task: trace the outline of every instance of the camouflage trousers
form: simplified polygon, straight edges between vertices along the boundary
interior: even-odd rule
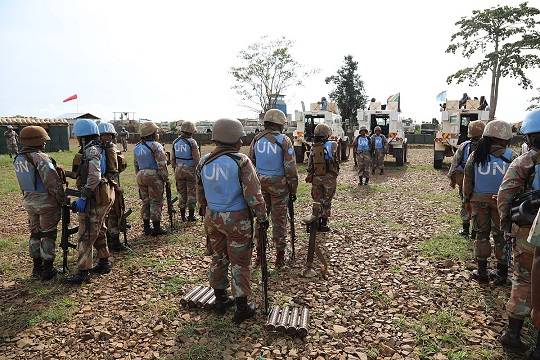
[[[371,169],[372,161],[371,154],[367,151],[363,151],[365,152],[356,153],[358,176],[361,178],[369,178],[371,173]]]
[[[531,272],[534,253],[534,247],[524,242],[524,240],[519,240],[514,248],[512,283],[512,285],[510,297],[506,305],[506,309],[509,317],[520,319],[530,316],[531,306]]]
[[[122,143],[123,152],[126,152],[128,147],[128,143],[127,138],[121,138],[121,145]]]
[[[502,232],[500,229],[500,221],[496,199],[487,199],[480,201],[471,201],[472,215],[472,219],[473,225],[477,232],[474,247],[476,260],[486,260],[491,256],[492,248],[490,241],[490,231],[494,240],[494,254],[499,264],[507,264],[507,258],[506,243]]]
[[[321,216],[325,218],[329,218],[331,214],[331,205],[332,199],[336,191],[337,181],[337,175],[328,172],[325,176],[313,176],[311,194],[312,198],[314,202],[318,202],[322,204],[322,211]]]
[[[6,143],[8,154],[17,154],[18,152],[18,146],[16,141],[12,142],[8,142]]]
[[[268,210],[271,216],[272,226],[272,239],[277,250],[283,250],[286,248],[287,226],[288,222],[287,218],[288,208],[289,192],[286,177],[282,176],[265,176],[259,175],[262,193],[265,200],[267,210]],[[258,235],[256,231],[255,236],[258,245]]]
[[[234,297],[246,297],[251,295],[250,282],[250,268],[252,249],[252,238],[253,226],[247,209],[241,211],[227,212],[217,212],[207,209],[204,221],[205,228],[210,239],[210,243],[214,252],[209,271],[209,278],[210,286],[215,289],[227,289],[229,285],[228,272],[230,264],[231,268],[231,276],[232,280],[231,287],[232,293]]]
[[[196,188],[195,167],[188,166],[180,164],[176,166],[175,173],[176,185],[179,198],[179,207],[182,209],[188,208],[191,209],[196,209]]]
[[[458,184],[459,189],[460,203],[461,207],[460,208],[460,217],[462,221],[462,223],[470,223],[469,215],[466,209],[465,210],[465,205],[463,191],[463,186],[461,182],[460,184]]]
[[[164,182],[155,170],[142,170],[138,172],[136,177],[139,190],[139,196],[142,201],[141,216],[143,220],[161,221],[162,210],[163,204]]]
[[[79,270],[88,270],[92,268],[93,262],[93,250],[95,247],[97,254],[97,258],[108,258],[110,254],[107,246],[106,235],[107,228],[105,223],[106,217],[115,199],[114,191],[111,186],[105,183],[101,183],[98,187],[104,187],[100,193],[109,195],[105,198],[101,198],[99,203],[93,199],[88,200],[86,212],[78,214],[79,225],[78,238],[79,236],[78,251],[78,257],[77,264]]]
[[[40,258],[47,261],[55,259],[55,243],[57,236],[57,226],[61,216],[61,209],[58,205],[57,201],[46,194],[34,194],[44,199],[29,199],[25,198],[23,205],[28,214],[28,224],[30,232],[29,247],[29,251],[30,257],[36,259]]]
[[[385,151],[384,149],[379,149],[381,150],[375,150],[373,156],[373,171],[375,171],[377,169],[384,169],[384,165]]]
[[[122,214],[121,207],[121,198],[122,194],[119,190],[115,190],[114,202],[111,207],[107,216],[106,225],[107,223],[107,229],[110,234],[116,235],[120,233],[120,222]]]

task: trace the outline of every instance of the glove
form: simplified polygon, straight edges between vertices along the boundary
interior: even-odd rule
[[[201,206],[199,209],[199,216],[204,217],[206,213],[206,206]]]
[[[78,198],[72,205],[74,206],[78,214],[79,213],[85,213],[86,211],[87,199],[85,198]]]
[[[292,193],[289,195],[290,200],[293,202],[294,202],[298,199],[297,198],[296,194]]]
[[[259,227],[265,231],[269,228],[269,223],[268,219],[264,218],[266,219],[260,219],[262,220],[257,219],[257,223]]]

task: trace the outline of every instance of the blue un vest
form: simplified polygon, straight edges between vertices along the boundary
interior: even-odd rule
[[[273,144],[265,137],[261,137],[254,145],[254,150],[256,170],[258,174],[269,176],[284,176],[285,174],[283,160],[283,155],[284,157],[282,146],[285,134],[279,134],[274,136],[277,142]]]
[[[27,160],[23,154],[18,154],[15,158],[13,163],[17,179],[20,187],[23,192],[31,192],[48,193],[38,173],[36,168]]]
[[[100,168],[101,174],[102,176],[106,174],[107,170],[107,159],[106,150],[103,148],[102,147],[100,162]]]
[[[174,155],[176,159],[176,163],[185,165],[190,166],[195,166],[195,161],[193,160],[191,146],[188,139],[179,138],[174,144]]]
[[[375,144],[375,148],[376,150],[380,150],[383,149],[383,140],[382,136],[375,136],[374,139]]]
[[[474,166],[474,176],[475,181],[474,188],[474,193],[487,194],[497,194],[505,174],[510,164],[500,158],[490,154],[486,165],[478,164]],[[503,155],[506,159],[511,160],[512,153],[510,149],[506,149]]]
[[[533,190],[540,190],[540,165],[535,165],[534,171],[534,175],[533,180],[531,185]]]
[[[247,208],[247,206],[244,198],[239,175],[239,167],[236,161],[227,155],[222,155],[214,160],[204,165],[201,170],[201,177],[202,181],[208,208],[214,211],[221,212],[239,211]]]
[[[369,151],[370,149],[369,138],[367,137],[358,136],[357,146],[357,150],[360,152],[365,151]]]
[[[464,170],[465,166],[470,154],[471,142],[472,141],[468,140],[463,143],[466,145],[464,145],[462,154],[462,158],[460,162],[456,168],[460,170]]]
[[[151,169],[156,170],[158,169],[158,165],[151,150],[152,146],[155,141],[149,141],[151,142],[146,142],[146,146],[143,141],[137,145],[134,149],[134,155],[138,166],[140,170]]]
[[[329,140],[327,140],[324,144],[324,154],[325,160],[332,160],[333,158],[332,148],[332,144],[333,142]]]

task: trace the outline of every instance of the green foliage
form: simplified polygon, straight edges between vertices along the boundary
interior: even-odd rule
[[[357,111],[359,108],[364,109],[367,102],[367,97],[365,93],[364,83],[357,72],[358,68],[358,62],[354,61],[352,55],[348,55],[344,57],[344,63],[340,69],[338,69],[337,74],[330,76],[325,79],[325,83],[334,85],[333,91],[329,94],[331,99],[335,101],[339,107],[342,118],[350,120],[350,125],[357,125]]]
[[[47,308],[39,313],[34,317],[29,320],[29,325],[32,326],[44,321],[48,322],[59,323],[64,322],[68,320],[73,310],[74,304],[73,300],[67,298],[62,298],[55,301]]]
[[[241,50],[238,56],[240,64],[230,69],[235,83],[232,87],[240,96],[248,108],[258,112],[265,112],[273,107],[277,100],[277,95],[283,94],[288,87],[301,85],[302,81],[299,73],[302,72],[303,66],[294,59],[290,51],[294,43],[284,37],[273,39],[264,36],[259,41],[249,45],[247,49]],[[302,75],[308,75],[305,71]]]
[[[478,80],[482,78],[489,72],[492,77],[490,99],[490,119],[494,118],[497,104],[499,81],[501,77],[508,77],[515,78],[523,88],[532,88],[531,81],[525,74],[526,69],[534,68],[540,66],[540,57],[536,52],[540,50],[540,34],[536,29],[537,21],[536,16],[540,14],[540,10],[529,6],[525,2],[517,6],[498,6],[482,10],[474,10],[471,17],[462,17],[456,24],[459,30],[451,36],[451,42],[445,52],[454,54],[459,51],[463,57],[468,58],[479,52],[483,55],[483,59],[475,65],[461,69],[447,78],[448,83],[455,81],[459,83],[467,81],[473,86],[478,85]]]
[[[538,93],[539,95],[532,97],[530,101],[531,103],[527,109],[529,111],[533,110],[540,109],[540,88],[537,88]]]
[[[470,241],[456,234],[450,233],[442,233],[420,243],[420,248],[422,256],[438,259],[460,260],[462,261],[471,259]]]

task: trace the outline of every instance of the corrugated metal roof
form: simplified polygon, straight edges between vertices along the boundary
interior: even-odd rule
[[[0,117],[0,125],[14,125],[19,126],[40,125],[68,125],[67,120],[61,119],[43,119],[34,117],[14,116],[12,117]]]
[[[90,113],[66,113],[56,117],[56,119],[76,119],[80,118],[93,119],[100,119],[100,118]]]

